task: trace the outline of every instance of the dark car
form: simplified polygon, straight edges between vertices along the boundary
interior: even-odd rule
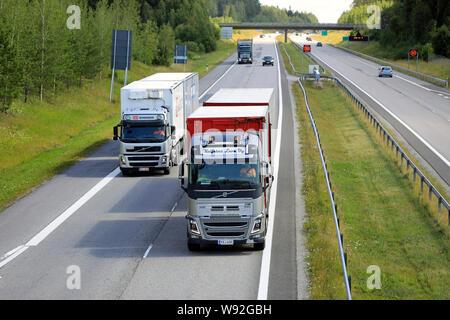
[[[317,42],[317,47],[322,47],[322,43],[321,42]]]
[[[263,59],[262,65],[264,66],[265,65],[272,65],[272,66],[274,65],[274,61],[273,57],[269,56],[265,56]]]

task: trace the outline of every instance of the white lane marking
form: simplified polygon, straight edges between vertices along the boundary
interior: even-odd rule
[[[417,138],[424,144],[428,147],[430,151],[431,151],[443,161],[446,165],[450,167],[450,161],[448,160],[443,156],[423,138],[408,125],[402,120],[393,113],[378,100],[371,95],[360,87],[355,83],[341,73],[336,70],[329,65],[328,66],[329,68],[333,70],[355,86],[357,88],[379,105],[388,113],[401,124],[413,134]],[[323,60],[321,59],[316,56],[319,60]]]
[[[42,241],[57,228],[74,213],[82,206],[88,201],[111,181],[120,173],[120,168],[118,167],[110,173],[86,193],[78,200],[72,205],[40,232],[31,239],[26,245],[29,246],[36,246]]]
[[[199,100],[201,100],[206,93],[210,91],[210,89],[214,87],[230,70],[236,65],[237,61],[235,61],[225,72],[222,76],[217,79],[214,83],[199,96]]]
[[[263,251],[261,267],[257,300],[267,300],[268,296],[269,279],[273,232],[274,228],[275,214],[277,191],[278,177],[280,157],[282,126],[283,109],[280,64],[277,48],[276,41],[274,43],[278,69],[278,81],[279,103],[278,110],[279,108],[278,121],[278,129],[274,162],[274,181],[271,189],[269,209],[269,215],[268,228],[265,241],[266,245]]]
[[[150,245],[146,251],[143,257],[145,259],[148,255],[153,246],[153,244],[150,244]]]
[[[120,171],[120,168],[117,168],[109,174],[87,192],[79,199],[48,225],[24,245],[22,245],[13,250],[10,251],[2,257],[3,259],[0,263],[0,268],[4,266],[11,261],[27,250],[30,246],[36,246],[42,241],[56,229],[74,213],[82,206],[88,201],[118,175]]]
[[[428,88],[421,85],[412,81],[397,75],[393,75],[393,76],[401,79],[409,83],[419,87],[430,92],[434,92],[439,94],[437,95],[447,95],[449,94],[441,91],[440,91]]]
[[[2,259],[0,263],[0,268],[1,268],[10,262],[18,256],[27,250],[29,247],[25,245],[22,245],[17,248],[13,250],[14,252],[6,257],[3,261]]]

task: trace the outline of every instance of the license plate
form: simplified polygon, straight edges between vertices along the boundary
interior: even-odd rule
[[[223,240],[218,240],[218,245],[233,245],[234,243],[235,242],[231,239],[225,239]]]
[[[146,167],[142,168],[139,168],[139,171],[143,171],[148,172],[149,170],[149,168],[144,168]]]

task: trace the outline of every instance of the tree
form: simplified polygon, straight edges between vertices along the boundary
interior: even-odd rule
[[[0,31],[0,103],[2,112],[6,112],[13,99],[17,97],[19,92],[19,86],[22,75],[17,57],[17,47],[11,39],[11,31],[7,30],[6,26],[2,24]]]
[[[172,28],[169,24],[165,24],[160,30],[158,37],[158,55],[156,61],[158,64],[163,65],[170,66],[173,58],[175,42],[175,37],[174,32]]]

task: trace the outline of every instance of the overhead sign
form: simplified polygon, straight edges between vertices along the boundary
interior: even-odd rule
[[[343,36],[343,41],[349,41],[349,37],[347,36]]]
[[[118,70],[131,70],[131,60],[132,38],[132,31],[128,30],[113,30],[112,35],[112,44],[111,65],[111,69]]]
[[[232,34],[233,28],[231,27],[222,27],[221,30],[221,38],[224,39],[232,39]]]
[[[323,30],[322,32],[322,36],[327,36],[327,30]]]
[[[303,48],[303,52],[311,52],[311,46],[309,45],[304,45]]]
[[[416,57],[418,55],[418,51],[416,49],[413,49],[409,50],[409,56],[412,57]]]
[[[175,49],[174,62],[176,64],[186,64],[187,62],[187,46],[185,45],[175,45]]]
[[[357,35],[355,36],[349,36],[349,41],[367,41],[369,40],[368,36],[365,36]]]

